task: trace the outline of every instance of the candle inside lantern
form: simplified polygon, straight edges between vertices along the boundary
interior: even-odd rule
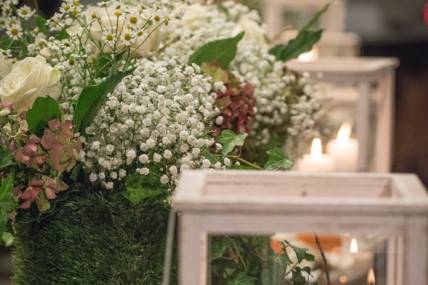
[[[358,239],[354,238],[351,241],[350,248],[350,252],[353,253],[358,253],[359,251],[357,240]]]
[[[373,265],[373,259],[374,257],[372,252],[368,251],[360,250],[360,246],[359,246],[357,238],[352,238],[350,243],[349,250],[353,258],[353,263],[352,270],[353,278],[360,278],[366,276],[366,275],[369,270]]]
[[[316,60],[319,58],[319,52],[317,48],[316,47],[312,49],[312,50],[302,54],[298,57],[298,60],[302,62],[308,62]]]
[[[368,274],[367,279],[367,284],[370,285],[375,285],[375,276],[373,268],[371,268]]]
[[[337,135],[337,138],[329,142],[327,149],[329,154],[334,161],[336,171],[347,172],[357,171],[358,159],[358,140],[351,138],[352,126],[348,123],[344,123],[340,128]]]
[[[315,138],[312,142],[311,150],[311,154],[305,154],[303,158],[297,162],[297,166],[298,170],[302,171],[315,172],[330,172],[334,170],[334,162],[329,156],[322,153],[322,144],[321,139]]]

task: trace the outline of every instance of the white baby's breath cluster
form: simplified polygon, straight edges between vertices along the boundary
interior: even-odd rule
[[[252,136],[256,145],[265,145],[275,136],[282,140],[286,138],[289,145],[296,146],[293,142],[312,137],[318,135],[317,122],[321,115],[321,105],[313,96],[315,91],[308,76],[303,76],[285,70],[283,62],[276,61],[274,56],[269,53],[269,48],[264,27],[257,12],[233,1],[226,1],[219,5],[208,5],[194,4],[188,7],[182,19],[173,24],[174,28],[170,29],[165,42],[168,43],[163,54],[168,57],[183,54],[183,60],[187,59],[189,55],[203,44],[216,39],[235,36],[242,31],[246,32],[244,38],[239,45],[237,55],[231,66],[232,71],[244,81],[252,84],[255,88],[255,94],[257,102],[257,112],[252,129]],[[291,152],[298,157],[301,150],[294,147]]]
[[[154,175],[158,177],[160,183],[173,186],[180,170],[184,168],[223,168],[223,163],[210,159],[208,155],[208,148],[215,147],[215,140],[208,135],[213,119],[218,113],[215,103],[215,94],[211,92],[212,84],[208,78],[202,74],[199,66],[182,65],[175,60],[156,60],[142,59],[133,75],[125,78],[111,94],[91,125],[85,131],[84,139],[86,143],[85,153],[81,155],[92,182],[102,184],[106,189],[111,189],[127,175],[137,173],[143,175]]]

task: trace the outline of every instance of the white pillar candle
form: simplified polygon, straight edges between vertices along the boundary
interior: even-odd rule
[[[315,138],[312,143],[311,152],[310,154],[305,154],[304,157],[297,162],[297,169],[301,171],[314,172],[330,172],[334,171],[334,162],[329,156],[322,153],[322,143],[319,138]]]
[[[358,149],[359,147],[357,139],[351,138],[351,133],[352,129],[350,124],[344,123],[341,127],[337,135],[337,138],[329,142],[327,148],[328,153],[334,161],[335,166],[335,170],[341,172],[349,172],[356,171],[358,166]]]

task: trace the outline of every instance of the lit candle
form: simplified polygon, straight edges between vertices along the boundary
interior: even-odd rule
[[[304,62],[308,62],[316,60],[319,58],[319,52],[317,48],[316,47],[312,49],[312,50],[302,54],[298,57],[298,61]]]
[[[350,253],[357,253],[359,252],[358,243],[356,238],[352,238],[350,246]]]
[[[301,171],[316,172],[330,172],[334,170],[334,163],[332,159],[327,155],[322,153],[322,144],[321,139],[315,138],[312,142],[311,150],[311,154],[305,154],[303,158],[297,162],[297,169]]]
[[[371,268],[368,274],[367,279],[367,284],[370,285],[375,285],[375,276],[373,268]]]
[[[352,238],[350,244],[349,251],[351,254],[354,260],[353,269],[353,273],[357,276],[364,276],[367,272],[373,265],[373,253],[371,252],[364,251],[360,251],[357,238]],[[372,285],[374,284],[370,283],[368,284]]]
[[[337,138],[329,142],[327,148],[328,153],[334,161],[336,171],[347,172],[356,171],[358,163],[358,141],[351,136],[352,129],[350,123],[344,123],[341,127],[337,135]]]

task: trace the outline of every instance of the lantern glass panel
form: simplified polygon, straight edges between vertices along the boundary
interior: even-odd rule
[[[393,284],[388,282],[388,267],[390,275],[393,264],[397,259],[395,244],[396,239],[382,235],[361,235],[355,236],[348,234],[324,234],[316,235],[312,233],[277,233],[270,235],[209,235],[209,243],[208,284],[249,284],[272,285],[294,285],[301,276],[306,282],[301,284],[314,284],[327,285],[324,255],[328,265],[328,273],[331,285],[362,285],[373,284],[382,285]]]

